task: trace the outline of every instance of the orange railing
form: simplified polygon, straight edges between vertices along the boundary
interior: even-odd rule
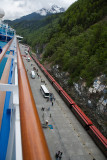
[[[48,149],[47,145],[43,132],[38,114],[35,103],[30,86],[25,69],[23,61],[21,55],[18,42],[17,43],[17,48],[18,66],[18,74],[19,92],[19,102],[20,110],[21,128],[22,146],[23,159],[26,160],[51,160],[50,154]]]
[[[4,56],[11,44],[13,40],[12,38],[3,48],[1,53],[0,54],[0,62],[1,62]]]

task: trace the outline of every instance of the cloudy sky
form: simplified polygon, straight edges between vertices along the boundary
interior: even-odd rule
[[[2,19],[8,19],[12,20],[23,16],[29,14],[38,10],[42,8],[47,8],[47,9],[51,7],[54,4],[58,5],[60,7],[68,8],[72,3],[76,1],[77,0],[0,0],[0,8],[2,8],[5,12],[5,17]]]

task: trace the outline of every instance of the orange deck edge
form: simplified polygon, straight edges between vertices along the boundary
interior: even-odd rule
[[[26,160],[51,160],[50,154],[48,148],[43,131],[41,125],[40,121],[36,107],[35,103],[30,86],[28,79],[27,74],[25,70],[24,63],[23,63],[20,51],[18,42],[17,41],[18,51],[17,49],[18,63],[18,74],[19,92],[19,103],[20,109],[21,127],[22,143],[22,147],[23,159]]]

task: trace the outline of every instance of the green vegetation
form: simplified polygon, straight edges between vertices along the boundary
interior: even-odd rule
[[[53,60],[54,58],[54,62],[60,65],[62,69],[69,72],[71,76],[70,79],[70,84],[72,84],[72,82],[79,80],[80,76],[81,77],[87,82],[87,86],[91,84],[94,77],[104,73],[106,74],[106,63],[107,59],[106,40],[106,36],[104,35],[107,35],[106,30],[107,23],[104,21],[102,21],[92,26],[88,29],[77,36],[68,37],[68,36],[63,33],[60,33],[60,34],[56,40],[56,37],[50,41],[45,50],[44,58],[48,58],[46,57],[50,56],[50,61],[51,59]]]
[[[43,53],[43,60],[51,61],[55,64],[59,64],[61,69],[70,73],[70,78],[69,82],[71,86],[73,82],[79,81],[80,77],[86,81],[88,86],[90,86],[94,78],[99,75],[107,73],[106,67],[107,61],[107,49],[106,51],[107,32],[106,28],[107,26],[106,15],[107,5],[105,0],[78,0],[68,8],[68,9],[65,13],[49,16],[41,20],[35,21],[21,21],[23,22],[13,24],[13,27],[16,28],[17,32],[24,36],[24,42],[32,46],[33,50],[37,50],[38,48],[39,53]]]

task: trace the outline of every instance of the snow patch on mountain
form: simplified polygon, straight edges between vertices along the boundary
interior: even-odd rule
[[[52,14],[64,12],[66,10],[62,7],[58,7],[57,5],[51,5],[53,6],[49,9],[43,8],[35,12],[43,16],[47,15],[48,14]]]

